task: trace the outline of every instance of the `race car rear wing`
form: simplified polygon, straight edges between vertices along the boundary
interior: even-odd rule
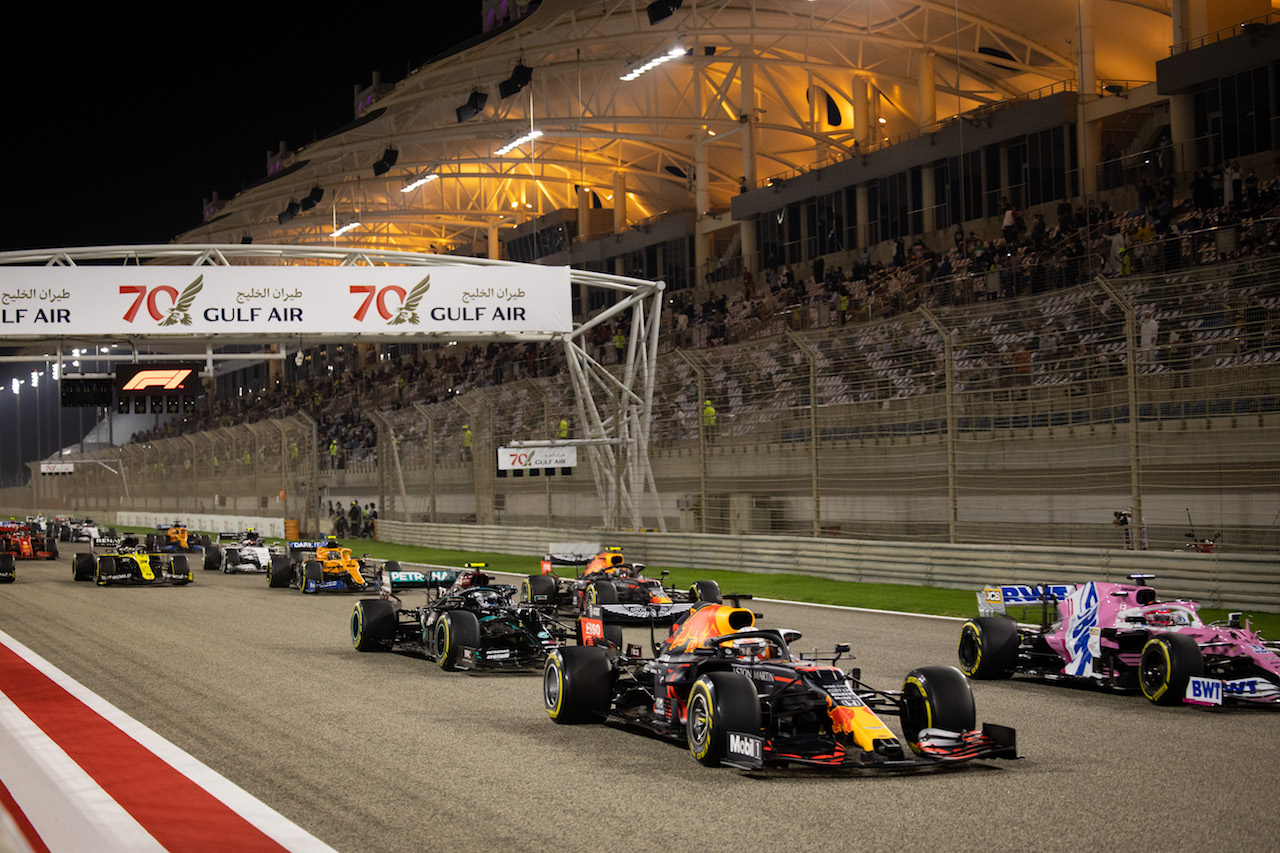
[[[413,570],[399,569],[388,569],[385,564],[379,573],[379,590],[390,595],[404,590],[421,589],[438,589],[451,587],[463,570],[417,569]]]
[[[1076,587],[1072,584],[1007,584],[1009,585],[989,586],[977,593],[979,615],[985,616],[1007,615],[1007,607],[1025,607],[1047,603],[1054,604],[1067,598]]]

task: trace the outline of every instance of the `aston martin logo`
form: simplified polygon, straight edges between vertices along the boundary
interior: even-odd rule
[[[191,283],[185,287],[176,300],[174,306],[167,312],[167,316],[159,322],[159,326],[171,326],[179,323],[186,326],[192,325],[192,320],[189,310],[195,298],[203,288],[203,278],[201,274]]]
[[[388,325],[397,325],[406,323],[415,325],[419,324],[420,320],[416,308],[430,287],[430,276],[428,275],[410,291],[394,317],[389,321]]]

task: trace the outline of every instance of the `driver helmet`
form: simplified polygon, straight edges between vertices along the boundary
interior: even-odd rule
[[[469,592],[467,598],[468,602],[480,609],[491,609],[501,606],[503,602],[501,594],[495,590],[487,588],[476,588]]]
[[[733,640],[729,643],[729,647],[731,655],[743,660],[755,662],[765,660],[769,655],[769,644],[764,638],[756,636]],[[743,631],[754,631],[754,628],[744,628]]]

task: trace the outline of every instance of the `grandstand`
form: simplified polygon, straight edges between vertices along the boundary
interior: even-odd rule
[[[645,525],[688,532],[1115,547],[1125,540],[1113,513],[1132,510],[1152,548],[1182,548],[1189,515],[1234,551],[1274,552],[1280,545],[1280,295],[1276,288],[1275,115],[1280,29],[1266,2],[1045,2],[1033,20],[1008,21],[1006,4],[738,0],[674,3],[544,1],[487,3],[485,36],[357,98],[351,124],[303,148],[274,152],[261,181],[230,200],[214,200],[183,243],[322,246],[352,253],[390,249],[550,264],[666,282],[649,452],[656,497],[644,510]],[[299,364],[225,365],[202,408],[185,422],[155,423],[132,444],[86,454],[127,460],[133,497],[123,496],[105,468],[39,485],[44,502],[85,508],[245,512],[313,517],[327,496],[376,498],[383,518],[576,528],[631,526],[618,504],[607,510],[588,468],[499,477],[491,451],[513,441],[553,439],[562,416],[584,435],[562,349],[549,344],[407,341],[309,346]],[[622,321],[595,327],[585,344],[596,362],[621,374],[612,334],[628,331]],[[579,322],[606,308],[612,298],[584,287],[573,295]],[[619,79],[676,45],[672,58],[632,80]],[[316,505],[279,507],[275,493],[310,494]],[[264,459],[233,479],[210,465]],[[475,454],[461,452],[464,423],[475,437]],[[714,429],[703,420],[704,400],[716,408]],[[498,153],[532,129],[541,134]]]

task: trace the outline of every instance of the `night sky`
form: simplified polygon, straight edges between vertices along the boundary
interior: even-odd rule
[[[315,6],[257,5],[255,15],[236,14],[236,4],[156,7],[151,14],[120,5],[75,10],[60,4],[23,6],[23,22],[9,28],[0,56],[8,97],[0,142],[6,168],[5,187],[0,204],[0,250],[165,242],[200,223],[201,202],[217,190],[225,200],[265,175],[267,153],[284,140],[292,150],[352,120],[353,87],[370,85],[375,69],[385,82],[395,82],[439,52],[480,32],[480,0],[335,7],[336,15]],[[9,381],[41,365],[0,363],[0,485],[15,484],[17,423]],[[36,459],[36,396],[26,388],[21,409],[22,457]],[[56,435],[47,434],[57,415],[51,386],[41,386],[41,456],[55,451]],[[77,410],[65,410],[63,438],[67,444],[77,426]]]

